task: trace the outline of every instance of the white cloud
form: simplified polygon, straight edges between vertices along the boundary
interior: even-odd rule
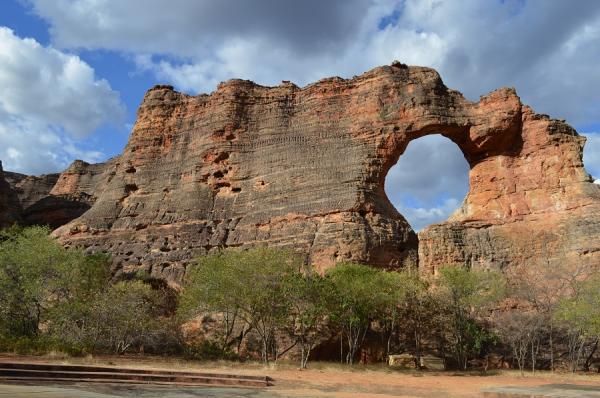
[[[587,171],[596,179],[595,183],[599,183],[600,179],[600,133],[585,133],[587,140],[584,149],[583,161]]]
[[[597,92],[600,85],[600,45],[600,2],[581,0],[575,8],[568,2],[550,2],[543,0],[482,2],[478,0],[452,1],[428,0],[345,0],[288,2],[276,0],[259,0],[251,2],[224,0],[218,2],[174,0],[169,3],[168,13],[162,0],[131,0],[124,2],[80,0],[31,0],[36,13],[49,22],[52,39],[59,47],[119,50],[136,57],[141,68],[153,71],[157,76],[189,92],[211,92],[219,81],[234,77],[251,79],[263,84],[275,84],[285,79],[304,85],[322,77],[337,75],[348,77],[396,59],[409,63],[436,67],[449,86],[463,91],[471,99],[501,86],[515,86],[523,99],[540,112],[563,118],[574,124],[595,122],[600,108]]]
[[[32,0],[35,12],[51,22],[50,32],[56,45],[66,48],[85,48],[90,49],[107,48],[133,52],[168,54],[185,57],[201,57],[209,55],[212,49],[231,39],[247,37],[266,38],[277,47],[292,48],[295,53],[310,53],[316,51],[332,51],[355,39],[356,25],[363,18],[371,3],[360,0],[305,0],[301,2],[273,0],[242,1],[234,0],[205,1],[171,0],[167,6],[163,0],[132,0],[119,2],[87,0]]]
[[[117,92],[113,91],[105,80],[97,80],[91,67],[76,56],[64,53],[50,47],[44,47],[32,39],[20,39],[8,28],[0,27],[0,112],[0,157],[3,161],[5,169],[27,173],[38,173],[61,170],[76,157],[94,161],[103,158],[99,152],[81,149],[77,139],[87,136],[102,124],[109,122],[118,122],[125,114]]]
[[[44,123],[26,118],[8,115],[0,110],[0,156],[5,170],[14,171],[29,174],[40,174],[61,171],[67,167],[74,159],[81,159],[91,162],[102,161],[106,156],[98,151],[81,149],[76,141],[59,131]]]
[[[442,222],[448,219],[456,209],[461,205],[456,198],[448,198],[438,206],[426,208],[420,207],[413,207],[401,204],[398,209],[401,214],[407,219],[413,228],[417,232],[426,227],[432,224]]]
[[[448,139],[440,135],[431,135],[410,142],[405,152],[400,157],[396,165],[391,168],[386,178],[385,190],[390,200],[407,219],[416,231],[432,223],[444,221],[457,209],[468,192],[469,184],[469,167],[459,147]]]

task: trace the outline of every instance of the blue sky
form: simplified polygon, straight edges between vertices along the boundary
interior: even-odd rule
[[[524,103],[532,105],[537,112],[565,119],[589,138],[584,157],[589,173],[600,179],[600,19],[600,1],[518,0],[491,1],[389,0],[306,0],[302,2],[287,0],[227,0],[209,1],[163,0],[92,1],[88,0],[3,0],[0,5],[0,157],[5,169],[31,174],[61,171],[77,157],[94,163],[121,153],[135,118],[135,112],[146,90],[155,84],[166,83],[191,94],[213,91],[219,81],[239,76],[270,86],[289,79],[301,85],[329,76],[350,77],[395,59],[411,64],[436,67],[446,84],[474,100],[499,86],[515,86]],[[430,136],[413,142],[385,180],[389,198],[416,229],[443,220],[461,203],[468,188],[468,167],[455,145],[441,136]]]

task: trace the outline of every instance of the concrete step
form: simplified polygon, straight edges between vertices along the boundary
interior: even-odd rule
[[[89,372],[129,373],[144,374],[160,374],[200,376],[230,378],[240,378],[258,380],[269,380],[268,376],[241,375],[204,372],[175,371],[160,369],[151,369],[129,368],[106,366],[72,365],[60,364],[31,363],[12,362],[0,362],[0,369],[17,369],[40,370],[66,371]]]
[[[75,381],[88,382],[92,381],[107,382],[157,384],[199,385],[253,387],[266,387],[272,384],[272,379],[262,376],[253,376],[195,372],[182,372],[162,370],[138,369],[76,365],[66,365],[23,363],[0,363],[0,379],[6,380]]]

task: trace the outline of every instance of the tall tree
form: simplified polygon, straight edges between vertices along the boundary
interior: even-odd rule
[[[385,298],[384,280],[382,276],[382,272],[368,266],[354,263],[341,263],[328,271],[326,275],[335,288],[336,299],[331,301],[331,312],[332,320],[340,326],[341,330],[340,339],[346,341],[347,349],[345,360],[347,364],[353,364],[357,353],[363,343],[371,322],[381,309]],[[343,357],[343,345],[341,345],[341,360]]]
[[[329,280],[323,277],[308,267],[303,274],[298,273],[288,278],[288,285],[286,289],[286,299],[289,303],[289,320],[283,322],[284,329],[292,340],[298,343],[301,355],[300,362],[301,368],[306,368],[311,352],[318,342],[329,334],[329,306],[334,297],[334,288]]]
[[[506,286],[504,277],[499,272],[473,270],[457,267],[445,267],[440,269],[436,280],[436,284],[449,318],[447,322],[453,354],[458,366],[466,370],[469,358],[475,351],[479,351],[483,342],[491,336],[476,321],[476,315],[480,314],[504,296]]]

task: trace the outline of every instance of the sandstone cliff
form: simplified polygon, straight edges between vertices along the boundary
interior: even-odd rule
[[[21,222],[21,213],[22,209],[16,194],[7,180],[7,172],[3,172],[2,163],[0,160],[0,228],[8,227],[16,223]]]
[[[31,176],[10,172],[4,172],[0,182],[0,197],[11,198],[12,204],[9,211],[3,211],[0,207],[0,214],[10,221],[0,222],[3,226],[17,222],[24,225],[47,225],[53,228],[57,228],[80,216],[89,209],[95,200],[97,193],[101,191],[100,186],[104,171],[108,169],[112,161],[93,165],[77,160],[62,173],[37,176]]]
[[[96,198],[88,212],[54,232],[66,244],[107,251],[114,255],[117,271],[132,272],[142,268],[157,276],[179,280],[191,258],[219,247],[262,245],[293,247],[322,269],[344,259],[390,268],[417,263],[430,270],[448,263],[498,267],[545,258],[555,261],[572,260],[598,263],[600,250],[600,186],[592,184],[580,161],[584,139],[565,123],[537,114],[522,104],[513,89],[499,89],[474,103],[446,87],[433,69],[395,64],[377,68],[351,79],[331,78],[300,88],[286,81],[277,87],[264,87],[249,81],[231,80],[223,83],[210,95],[189,96],[175,91],[169,86],[157,86],[146,93],[130,138],[122,156],[97,169],[95,188],[86,193]],[[448,222],[427,228],[417,236],[389,201],[383,189],[386,175],[412,139],[439,132],[459,145],[471,167],[469,193],[461,209]],[[78,173],[63,174],[51,192],[62,195],[85,181]]]
[[[519,134],[512,139],[513,150],[486,157],[471,164],[469,192],[461,208],[445,223],[430,226],[419,233],[419,250],[420,264],[430,269],[449,264],[464,264],[474,267],[492,267],[501,268],[514,264],[556,264],[573,263],[600,267],[600,188],[585,171],[581,160],[585,138],[578,135],[575,130],[562,121],[550,119],[547,115],[536,115],[528,106],[521,106]]]

